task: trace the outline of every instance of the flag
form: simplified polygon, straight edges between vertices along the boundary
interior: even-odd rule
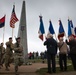
[[[70,24],[70,20],[68,18],[68,37],[72,35],[72,33]]]
[[[74,28],[75,34],[76,36],[76,27]]]
[[[71,31],[73,36],[75,37],[75,26],[74,28],[73,23],[71,19],[70,21]]]
[[[69,20],[68,18],[68,36],[69,38],[72,34],[73,37],[76,37],[75,28],[73,25],[73,24],[72,20]]]
[[[70,20],[70,25],[73,29],[73,26],[74,28],[72,20]]]
[[[49,21],[50,25],[49,26],[49,30],[48,34],[53,34],[51,35],[55,34],[54,27],[53,29],[52,23],[53,22]]]
[[[44,26],[42,18],[42,16],[39,16],[40,20],[40,25],[38,33],[39,33],[39,37],[43,42],[43,34],[45,34]]]
[[[61,20],[59,20],[59,28],[58,39],[61,37],[64,37],[65,33]]]
[[[15,28],[15,24],[18,20],[18,18],[16,16],[15,9],[15,5],[13,5],[13,8],[10,20],[10,27]]]
[[[4,27],[5,25],[5,16],[1,18],[0,21],[0,28]]]

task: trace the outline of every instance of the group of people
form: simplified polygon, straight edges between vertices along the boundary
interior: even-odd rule
[[[10,36],[9,41],[6,42],[6,48],[3,47],[3,43],[1,43],[0,48],[0,70],[3,65],[4,62],[5,66],[5,70],[9,71],[10,64],[13,63],[15,64],[15,72],[17,75],[18,67],[19,66],[23,64],[23,48],[20,43],[20,37],[16,38],[16,43],[12,43],[12,36],[11,38]]]
[[[47,59],[48,69],[48,73],[53,73],[51,72],[55,73],[56,71],[56,61],[55,57],[57,53],[58,47],[59,49],[59,59],[60,71],[67,71],[67,61],[68,47],[69,45],[70,51],[69,49],[70,55],[74,69],[75,71],[76,69],[76,39],[72,36],[69,37],[69,40],[65,39],[67,40],[65,42],[62,36],[61,38],[60,36],[59,41],[58,43],[53,37],[53,35],[49,34],[48,34],[45,42],[44,43],[44,44],[47,48]],[[3,43],[0,44],[0,70],[3,65],[4,62],[5,66],[6,69],[5,70],[9,71],[10,63],[12,63],[12,61],[15,65],[15,72],[17,75],[18,67],[19,66],[23,64],[23,48],[21,44],[20,43],[20,37],[16,38],[16,43],[12,43],[12,37],[10,37],[8,42],[6,42],[6,48],[3,47]]]
[[[39,52],[38,51],[36,52],[32,52],[28,53],[28,58],[31,59],[38,59],[39,57]]]
[[[60,71],[67,71],[67,59],[68,49],[68,45],[70,49],[69,52],[72,62],[74,69],[75,71],[76,69],[76,39],[71,35],[67,41],[67,39],[64,41],[63,37],[59,37],[59,41],[58,41],[54,39],[52,34],[48,34],[45,42],[44,43],[45,47],[46,45],[47,51],[47,61],[48,69],[48,73],[53,73],[51,72],[55,73],[56,71],[56,58],[55,58],[57,53],[58,47],[59,49],[59,59]]]

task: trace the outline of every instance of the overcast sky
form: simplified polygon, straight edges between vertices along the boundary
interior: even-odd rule
[[[28,48],[28,52],[32,51],[30,52],[36,51],[34,52],[38,51],[40,52],[46,50],[46,47],[43,46],[43,42],[38,38],[38,32],[40,24],[39,19],[39,17],[40,13],[43,17],[43,21],[46,35],[48,33],[49,21],[51,19],[56,35],[58,35],[58,29],[59,27],[58,22],[59,18],[60,18],[63,24],[64,29],[67,35],[68,20],[67,22],[68,17],[69,15],[70,19],[72,19],[74,26],[76,26],[76,0],[25,0],[26,2],[26,13],[27,29],[27,36]],[[6,13],[5,29],[4,38],[4,42],[8,41],[8,39],[11,35],[12,37],[12,30],[9,25],[10,17],[11,17],[11,13],[13,8],[13,4],[15,4],[15,11],[18,18],[20,20],[21,10],[22,8],[22,4],[23,0],[0,0],[0,18],[4,16]],[[14,36],[17,36],[19,24],[20,21],[19,20],[15,25],[14,32]],[[3,40],[3,28],[1,28],[0,31],[1,32],[0,37],[0,44]],[[13,38],[14,41],[12,42],[15,42],[15,39]]]

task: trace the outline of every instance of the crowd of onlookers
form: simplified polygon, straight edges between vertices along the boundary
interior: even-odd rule
[[[28,54],[28,58],[31,59],[46,59],[47,55],[47,52],[46,51],[39,53],[38,51],[36,52],[29,52]]]
[[[37,52],[29,52],[28,55],[28,59],[47,59],[47,51],[45,50],[44,52],[40,52],[40,54],[37,50]],[[67,58],[70,59],[70,55],[68,51]],[[56,57],[59,58],[59,53],[58,51]]]

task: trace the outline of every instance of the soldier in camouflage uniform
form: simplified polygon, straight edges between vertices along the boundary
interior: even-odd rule
[[[1,62],[2,52],[1,45],[0,47],[0,70],[1,68]]]
[[[0,59],[1,57],[0,64],[2,66],[3,66],[4,60],[5,48],[3,47],[3,43],[1,43],[0,50],[1,50],[1,54]]]
[[[13,53],[12,49],[13,51],[13,48],[12,37],[10,37],[8,42],[6,42],[6,47],[5,60],[5,65],[7,72],[9,69],[8,68],[10,65],[10,61],[12,57]]]
[[[14,45],[14,57],[15,69],[15,73],[18,74],[17,72],[18,70],[18,66],[21,66],[23,63],[23,48],[20,44],[20,37],[16,38],[16,43]]]

